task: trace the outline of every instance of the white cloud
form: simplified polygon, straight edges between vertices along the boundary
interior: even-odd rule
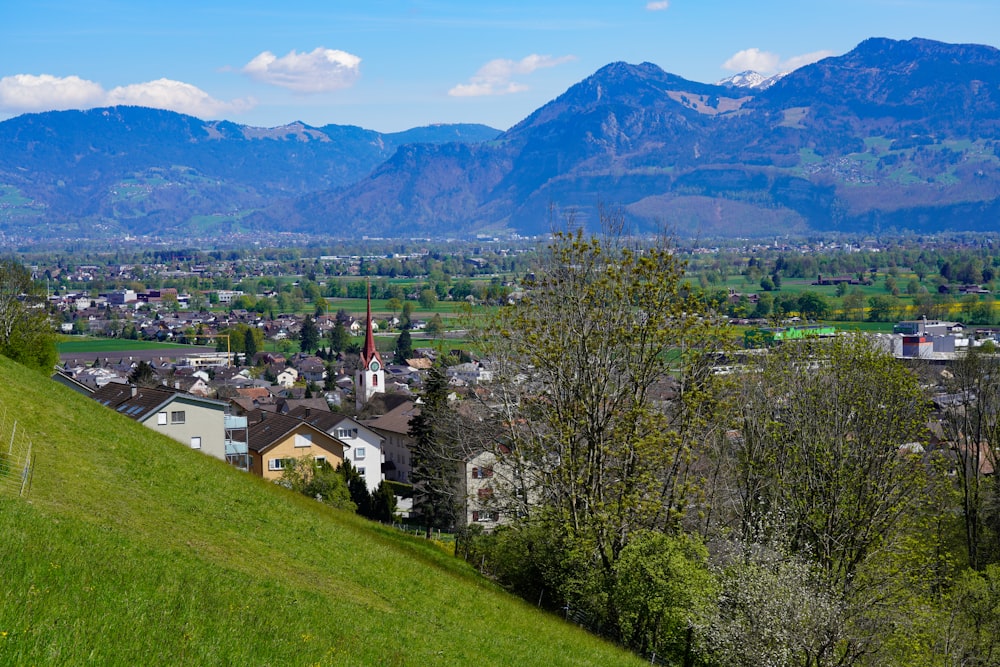
[[[739,71],[751,70],[763,73],[770,73],[776,71],[781,58],[777,54],[761,51],[755,47],[737,52],[723,64],[723,68],[732,71]]]
[[[100,84],[74,76],[60,77],[44,74],[39,76],[23,74],[0,78],[0,110],[12,113],[21,113],[51,110],[84,109],[102,105],[104,98],[104,91]]]
[[[722,65],[724,69],[737,72],[751,70],[766,74],[770,74],[778,72],[789,72],[835,54],[830,51],[824,50],[796,56],[783,60],[779,55],[771,52],[762,51],[756,47],[737,52]]]
[[[321,93],[349,87],[359,78],[361,58],[343,51],[319,47],[308,53],[298,53],[294,50],[285,56],[279,58],[269,51],[262,52],[245,65],[242,71],[258,81],[304,93]]]
[[[195,86],[181,82],[165,79],[119,87],[106,92],[100,84],[74,76],[64,77],[19,74],[0,79],[0,111],[11,113],[21,113],[73,109],[86,109],[103,106],[124,105],[136,105],[175,111],[205,118],[227,113],[237,113],[253,107],[255,103],[252,99],[224,102],[213,98]]]
[[[646,9],[650,11],[660,11],[665,10],[669,8],[669,0],[650,0],[646,5]]]
[[[217,117],[221,114],[244,111],[254,106],[253,99],[236,100],[226,102],[215,99],[197,87],[183,82],[162,78],[154,81],[117,87],[107,93],[107,105],[131,105],[165,109],[204,118]]]
[[[510,94],[524,91],[528,89],[526,85],[512,80],[515,76],[528,75],[539,69],[554,67],[577,59],[573,55],[556,57],[533,54],[518,61],[506,59],[496,59],[488,62],[480,68],[467,84],[459,84],[450,89],[448,95],[458,97],[466,97]]]

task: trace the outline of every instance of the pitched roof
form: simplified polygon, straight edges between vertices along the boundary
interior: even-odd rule
[[[266,387],[258,387],[239,387],[236,391],[239,396],[243,398],[262,398],[271,394]]]
[[[343,421],[353,421],[346,415],[339,413],[335,413],[328,410],[318,410],[312,409],[306,406],[298,406],[289,412],[288,415],[298,418],[326,432],[329,432]]]
[[[205,398],[181,392],[163,386],[137,388],[132,386],[109,383],[95,392],[92,397],[101,404],[135,420],[142,421],[171,402],[178,401],[210,407],[224,410],[227,404],[224,402]]]
[[[389,432],[407,435],[409,434],[410,420],[412,417],[419,414],[420,410],[419,406],[412,401],[406,401],[385,414],[375,418],[360,422],[367,427]]]
[[[319,434],[324,438],[339,444],[346,450],[349,446],[318,428],[299,419],[285,415],[270,413],[261,413],[262,419],[254,423],[250,423],[248,427],[248,446],[250,450],[261,453],[280,441],[297,429],[302,427],[311,432]],[[317,442],[318,445],[327,449],[321,442]]]

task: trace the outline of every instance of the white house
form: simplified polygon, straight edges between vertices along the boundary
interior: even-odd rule
[[[348,446],[344,456],[365,480],[369,492],[374,492],[385,476],[383,472],[383,464],[385,460],[383,449],[384,438],[373,430],[346,415],[300,406],[290,411],[287,415],[296,417],[333,436]]]

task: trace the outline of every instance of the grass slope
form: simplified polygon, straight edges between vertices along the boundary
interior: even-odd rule
[[[35,470],[28,498],[0,494],[0,660],[1,664],[100,665],[593,665],[640,664],[636,658],[503,593],[464,564],[424,542],[337,511],[250,476],[162,436],[0,357],[0,408],[9,422],[16,417],[18,434],[28,434],[35,449]]]

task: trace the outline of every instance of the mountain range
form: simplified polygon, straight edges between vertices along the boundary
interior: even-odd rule
[[[339,237],[400,237],[545,232],[564,215],[596,228],[600,202],[618,207],[635,231],[667,230],[683,236],[763,236],[777,233],[975,230],[995,229],[1000,207],[1000,52],[991,46],[871,38],[843,56],[827,58],[766,82],[747,73],[715,85],[690,81],[650,64],[610,63],[504,132],[478,125],[441,125],[388,134],[337,125],[315,128],[299,123],[266,130],[142,108],[114,108],[24,115],[0,124],[0,232],[16,238],[110,235],[202,236],[244,232],[293,232]]]

